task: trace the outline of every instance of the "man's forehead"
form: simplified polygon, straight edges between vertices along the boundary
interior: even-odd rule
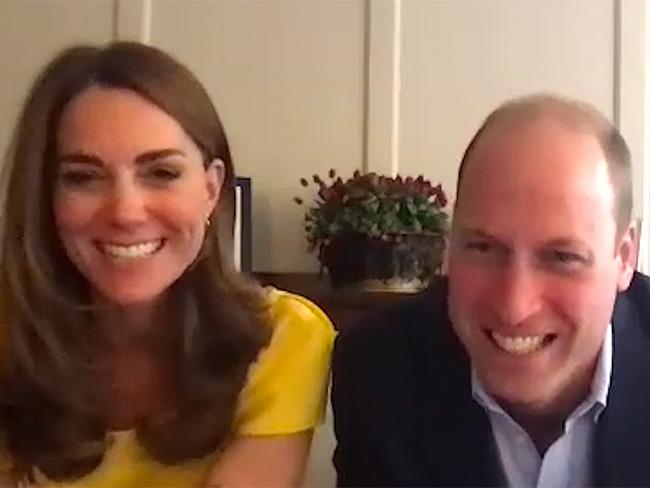
[[[481,135],[468,155],[463,175],[463,181],[474,172],[481,178],[485,178],[483,173],[497,171],[502,178],[515,177],[519,174],[533,176],[538,172],[540,177],[556,172],[558,177],[575,177],[579,174],[608,171],[605,155],[597,138],[593,133],[568,124],[551,117],[539,117],[531,120],[508,120],[498,121],[486,129]]]
[[[499,210],[512,216],[513,211],[510,207],[517,204],[523,212],[528,212],[531,218],[536,214],[554,212],[579,212],[584,215],[591,208],[597,206],[611,211],[614,207],[614,193],[605,156],[595,135],[562,124],[552,119],[537,120],[522,125],[503,125],[491,128],[481,138],[469,156],[459,191],[456,211],[469,210],[473,213],[482,214]]]
[[[565,118],[553,113],[540,113],[533,115],[517,114],[506,116],[491,123],[483,132],[476,143],[475,148],[496,143],[501,143],[526,137],[529,139],[540,138],[548,140],[564,139],[589,140],[599,145],[598,139],[593,127],[579,121]]]

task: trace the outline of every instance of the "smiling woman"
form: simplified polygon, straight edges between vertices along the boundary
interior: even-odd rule
[[[322,417],[334,329],[325,315],[307,300],[276,290],[264,290],[236,275],[216,222],[232,190],[234,172],[227,140],[214,107],[202,86],[186,68],[157,49],[133,43],[115,43],[104,48],[80,47],[68,49],[51,62],[36,81],[22,111],[4,173],[5,203],[0,264],[1,356],[5,365],[0,379],[5,475],[17,482],[64,486],[107,486],[296,485],[301,478],[313,429]]]
[[[219,197],[225,165],[219,158],[205,163],[200,150],[174,119],[131,90],[96,86],[87,89],[70,102],[61,115],[56,136],[58,166],[54,194],[54,217],[65,251],[78,269],[108,301],[124,305],[150,300],[164,292],[197,256],[203,242],[207,222]]]

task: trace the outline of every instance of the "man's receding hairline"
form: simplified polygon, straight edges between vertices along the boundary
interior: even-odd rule
[[[548,120],[566,128],[567,132],[573,132],[592,136],[601,149],[605,158],[607,156],[600,140],[601,134],[608,129],[609,123],[604,117],[590,107],[581,103],[548,96],[533,96],[508,102],[497,109],[486,119],[471,148],[474,149],[488,137],[493,137],[501,135],[500,133],[508,129],[524,130],[535,124]],[[467,154],[467,161],[471,156],[473,150]]]
[[[555,95],[543,93],[518,98],[506,102],[489,114],[471,140],[464,153],[458,172],[455,207],[458,205],[462,180],[467,167],[478,145],[483,143],[486,138],[499,137],[499,133],[513,127],[520,130],[544,119],[548,119],[566,127],[566,130],[593,136],[601,150],[606,162],[611,185],[615,194],[615,207],[614,212],[617,226],[621,228],[629,224],[632,203],[631,172],[630,154],[624,140],[614,125],[594,107],[587,103]]]

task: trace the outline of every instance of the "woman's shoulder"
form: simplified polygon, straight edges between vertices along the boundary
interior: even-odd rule
[[[269,305],[269,321],[273,331],[270,343],[260,355],[257,362],[259,367],[272,366],[272,363],[294,361],[302,357],[306,364],[322,356],[329,358],[336,334],[332,323],[325,313],[315,304],[306,298],[296,294],[273,288],[266,288]]]
[[[236,429],[239,434],[254,435],[286,434],[312,428],[322,419],[326,397],[330,362],[335,335],[334,327],[324,312],[316,305],[304,297],[276,289],[267,289],[270,313],[270,320],[273,332],[270,342],[251,367],[247,382],[241,396]]]
[[[305,297],[296,294],[267,286],[266,290],[269,303],[271,324],[275,331],[281,328],[291,328],[297,333],[296,329],[303,329],[303,332],[311,332],[311,334],[320,336],[325,340],[329,339],[333,341],[335,334],[332,323],[325,313],[314,303]]]

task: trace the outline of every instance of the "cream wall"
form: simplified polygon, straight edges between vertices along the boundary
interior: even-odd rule
[[[434,180],[440,180],[451,194],[456,184],[456,166],[468,142],[486,115],[506,98],[538,91],[549,91],[580,98],[592,103],[608,116],[612,117],[614,94],[614,9],[612,0],[516,0],[510,1],[474,0],[468,1],[448,0],[424,1],[414,0],[403,3],[402,24],[402,97],[400,117],[400,171],[409,174],[423,173]]]
[[[324,175],[332,166],[349,175],[362,164],[364,1],[285,1],[247,0],[238,2],[198,2],[176,1],[154,2],[151,14],[151,43],[174,54],[198,74],[213,97],[231,141],[236,168],[240,174],[252,177],[254,192],[253,204],[254,234],[253,267],[258,270],[288,271],[313,269],[315,259],[305,252],[306,245],[301,222],[303,209],[291,201],[292,197],[303,193],[298,178],[316,173]],[[179,35],[178,18],[188,27]]]
[[[388,173],[423,174],[442,183],[451,195],[454,186],[457,161],[469,137],[486,113],[507,97],[535,90],[551,90],[589,100],[615,120],[629,141],[635,159],[635,215],[642,216],[649,207],[648,130],[649,5],[645,0],[77,0],[0,0],[0,61],[5,68],[0,83],[0,150],[4,145],[27,84],[41,64],[62,46],[78,41],[103,42],[113,38],[142,40],[169,51],[195,71],[213,97],[228,132],[238,171],[254,180],[254,268],[259,271],[300,271],[317,269],[316,259],[306,253],[301,224],[301,210],[290,199],[302,192],[297,178],[334,167],[347,176],[355,169]],[[641,258],[645,266],[649,256],[646,247]]]
[[[95,0],[89,2],[85,0],[47,1],[0,1],[0,64],[2,71],[0,78],[0,154],[3,154],[18,112],[29,85],[41,67],[58,51],[63,47],[76,42],[106,42],[113,37],[113,16],[114,4],[113,0]]]
[[[369,2],[370,20],[380,19],[369,30],[370,46],[369,53],[370,75],[368,84],[371,102],[367,112],[369,129],[366,141],[369,149],[364,168],[368,170],[417,175],[421,173],[442,184],[453,199],[458,161],[469,139],[487,113],[509,97],[542,90],[580,98],[592,103],[613,120],[625,136],[632,153],[634,177],[634,216],[644,218],[639,266],[646,272],[650,270],[650,112],[650,1],[642,0],[374,0]],[[378,86],[383,98],[372,97]],[[382,60],[378,69],[376,59]]]

